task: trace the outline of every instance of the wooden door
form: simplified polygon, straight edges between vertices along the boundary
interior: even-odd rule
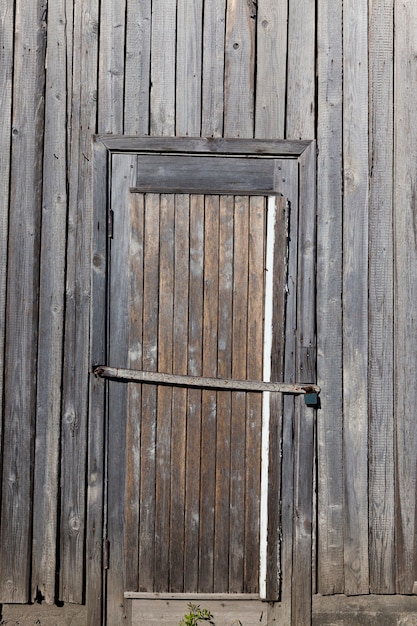
[[[108,452],[107,529],[109,556],[107,579],[108,623],[121,623],[120,591],[257,595],[274,602],[279,596],[279,518],[280,480],[278,432],[281,414],[281,393],[255,392],[244,389],[230,391],[207,387],[203,379],[200,388],[183,384],[157,384],[113,380],[108,386]],[[130,193],[128,201],[114,209],[108,294],[108,362],[111,367],[184,376],[235,381],[282,380],[287,238],[287,203],[282,197],[160,193]]]

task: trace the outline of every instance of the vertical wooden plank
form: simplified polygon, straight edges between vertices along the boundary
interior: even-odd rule
[[[175,134],[175,87],[176,65],[176,0],[152,0],[152,7],[151,68],[151,96],[150,128],[151,134],[162,136]]]
[[[256,54],[256,103],[255,126],[255,137],[270,139],[278,137],[284,137],[285,121],[286,88],[287,52],[288,3],[271,0],[258,0]]]
[[[88,451],[86,545],[86,600],[88,607],[88,619],[91,624],[101,623],[103,604],[103,559],[104,481],[105,469],[104,465],[105,429],[104,419],[105,413],[105,397],[106,385],[105,380],[90,375],[89,420]],[[107,260],[107,187],[108,183],[107,172],[107,151],[101,142],[94,141],[94,182],[93,195],[94,207],[93,222],[91,334],[91,361],[93,366],[106,362],[107,288],[108,265]]]
[[[66,36],[65,7],[62,1],[53,5],[48,12],[48,27],[51,33],[48,41],[45,107],[44,157],[43,168],[44,173],[41,248],[40,257],[39,335],[38,358],[38,380],[42,382],[37,386],[37,410],[35,446],[36,452],[34,476],[33,509],[32,598],[36,597],[37,590],[49,603],[53,603],[56,597],[57,533],[57,514],[59,478],[59,457],[64,316],[65,260],[67,206],[66,99]]]
[[[141,463],[140,531],[139,570],[139,591],[153,591],[154,587],[155,567],[155,516],[156,447],[157,389],[155,385],[144,385],[142,390]],[[144,260],[143,315],[143,368],[148,371],[157,371],[158,346],[159,280],[159,224],[160,198],[158,194],[147,194],[145,208],[145,249]]]
[[[372,173],[370,185],[369,228],[369,351],[370,471],[370,593],[395,593],[395,529],[394,476],[393,365],[394,361],[393,344],[393,215],[392,211],[393,129],[393,0],[371,0],[370,5],[370,25],[369,56],[371,60],[370,73],[370,130],[372,134],[371,153]]]
[[[294,624],[311,624],[312,614],[312,543],[313,515],[314,433],[315,411],[305,406],[300,397],[296,401],[296,416],[294,438],[295,457],[294,478],[294,505],[295,509],[294,524],[293,573],[293,606],[292,619]],[[297,313],[297,378],[302,382],[316,382],[316,302],[315,267],[316,257],[315,243],[316,233],[316,203],[315,184],[316,172],[315,143],[304,151],[300,159],[299,244],[298,250]]]
[[[282,575],[281,592],[281,607],[275,612],[276,616],[281,616],[285,623],[291,624],[292,614],[293,543],[294,493],[294,440],[295,408],[294,397],[284,396],[282,409],[283,413],[282,430],[282,505],[281,519],[282,529],[281,566]],[[286,282],[287,299],[286,304],[284,373],[284,380],[294,383],[297,377],[296,366],[297,289],[297,282],[298,260],[297,256],[298,244],[298,163],[294,161],[279,161],[276,166],[275,179],[275,185],[289,201],[289,233],[288,268]],[[280,411],[280,406],[272,407],[270,411]]]
[[[247,460],[245,480],[245,488],[246,500],[245,505],[244,572],[244,585],[243,592],[248,593],[257,593],[259,589],[259,558],[261,467],[262,409],[262,395],[247,393],[246,423],[246,449],[245,456]],[[263,368],[263,336],[264,294],[265,244],[266,198],[253,196],[249,201],[248,279],[248,316],[247,349],[248,355],[246,376],[250,380],[262,380]]]
[[[244,521],[245,508],[244,493],[246,465],[245,461],[246,441],[246,392],[232,392],[230,471],[231,472],[230,491],[229,579],[229,592],[242,592],[243,585],[244,563]],[[233,273],[233,315],[232,338],[232,377],[236,379],[245,379],[247,368],[247,344],[248,314],[247,306],[248,286],[249,202],[248,197],[235,196],[234,203],[234,250]]]
[[[225,46],[224,128],[224,137],[253,137],[254,125],[255,38],[255,29],[256,7],[255,3],[244,0],[229,1],[227,3]]]
[[[225,28],[226,0],[214,0],[204,4],[203,39],[202,74],[202,117],[201,132],[202,136],[222,137],[223,131],[224,85]]]
[[[137,384],[129,384],[127,390],[126,459],[126,480],[124,536],[126,577],[126,590],[138,590],[139,574],[139,528],[140,474],[141,409],[142,399],[142,386]],[[130,215],[128,253],[129,304],[128,367],[132,369],[142,370],[143,336],[143,268],[144,246],[144,194],[130,194]]]
[[[199,136],[201,131],[202,87],[202,28],[203,6],[202,0],[194,0],[190,2],[186,0],[178,0],[176,29],[177,35],[177,62],[176,67],[177,71],[176,90],[176,136]]]
[[[229,493],[230,473],[230,448],[231,392],[218,393],[218,411],[216,457],[216,485],[215,526],[218,530],[215,534],[214,591],[221,592],[228,588],[229,576],[228,551],[229,547],[229,521],[230,509],[228,500],[223,495]],[[218,361],[217,369],[219,377],[231,377],[232,367],[232,330],[233,308],[233,267],[234,243],[233,239],[234,219],[234,205],[233,196],[220,196],[219,244],[219,286]]]
[[[126,27],[126,41],[125,78],[124,127],[124,133],[131,135],[149,135],[150,67],[151,41],[151,0],[129,0],[127,4]]]
[[[394,247],[395,253],[394,334],[394,388],[396,474],[396,511],[397,593],[412,593],[417,576],[416,549],[416,517],[417,511],[415,495],[417,484],[417,431],[415,418],[416,390],[412,380],[415,369],[415,354],[413,338],[416,334],[415,299],[417,283],[417,230],[416,226],[417,186],[415,167],[417,155],[417,130],[414,122],[415,114],[414,102],[417,91],[416,70],[416,33],[413,26],[417,18],[417,4],[406,0],[395,4],[395,117],[394,144],[395,148],[394,163]]]
[[[344,60],[343,72],[344,80],[343,153],[344,161],[343,290],[344,448],[345,514],[345,594],[369,593],[368,540],[368,297],[368,69],[368,22],[367,7],[356,0],[348,0],[344,3],[343,38]]]
[[[320,417],[317,424],[318,473],[318,571],[318,591],[322,594],[342,593],[344,588],[343,436],[342,357],[342,188],[342,126],[343,104],[342,63],[342,5],[332,0],[324,0],[318,7],[317,37],[318,45],[318,107],[317,111],[318,159],[317,192],[318,202],[317,227],[317,329],[319,350],[317,355],[318,383],[322,391]]]
[[[198,589],[199,551],[198,545],[199,539],[200,513],[199,507],[200,495],[200,456],[201,434],[201,391],[197,389],[189,389],[188,395],[186,458],[186,495],[185,518],[184,573],[184,592]],[[190,259],[189,292],[188,344],[188,375],[201,375],[202,370],[203,302],[204,288],[203,284],[204,254],[204,196],[192,195],[190,199]]]
[[[174,592],[182,592],[184,588],[185,500],[186,437],[187,395],[187,389],[173,388],[172,412],[173,418],[172,433],[171,457],[177,461],[172,467],[171,486],[171,522],[170,563],[170,590]],[[174,288],[174,317],[173,372],[180,374],[187,374],[188,340],[188,310],[189,270],[190,210],[190,199],[188,195],[176,195],[175,205]]]
[[[108,446],[106,479],[107,483],[107,538],[111,547],[111,563],[107,573],[107,620],[115,625],[123,622],[125,609],[122,600],[125,587],[125,557],[124,534],[126,473],[126,461],[127,391],[125,383],[110,381],[108,391]],[[111,207],[114,213],[113,238],[111,244],[111,255],[109,313],[109,341],[108,358],[110,363],[120,367],[126,362],[129,348],[129,313],[125,294],[130,294],[130,278],[126,268],[129,264],[130,215],[129,196],[129,187],[134,181],[134,171],[135,158],[117,154],[112,156],[111,173]]]
[[[33,466],[34,454],[34,419],[36,407],[36,372],[37,362],[40,220],[42,201],[42,178],[45,66],[45,5],[39,1],[28,6],[16,1],[14,26],[15,32],[13,74],[14,84],[13,97],[10,190],[10,218],[8,226],[8,251],[6,321],[7,333],[4,356],[6,365],[4,379],[3,473],[1,510],[0,597],[2,602],[29,602],[30,596]],[[7,162],[6,177],[6,189],[9,189],[9,171]]]
[[[201,465],[200,533],[199,578],[199,592],[212,592],[214,583],[215,491],[216,457],[216,425],[218,416],[217,407],[217,391],[203,390],[202,395]],[[205,201],[204,228],[204,288],[203,299],[204,303],[203,316],[203,376],[217,377],[218,313],[219,306],[218,297],[219,270],[218,259],[219,229],[219,196],[206,196]]]
[[[281,555],[281,484],[282,468],[281,451],[283,432],[283,399],[281,394],[271,394],[269,404],[268,474],[267,479],[268,490],[267,499],[267,554],[265,590],[265,597],[271,601],[279,598],[281,583],[280,578],[282,574]],[[272,352],[270,356],[270,380],[284,380],[285,330],[286,297],[285,293],[287,281],[288,261],[289,212],[286,198],[278,197],[274,199],[276,205],[275,209],[273,275],[272,334]]]
[[[123,127],[125,68],[125,21],[126,5],[125,1],[112,2],[111,0],[103,0],[100,5],[100,32],[99,77],[98,102],[98,128],[100,133],[123,133]]]
[[[85,0],[75,6],[74,21],[74,39],[80,43],[74,47],[72,83],[71,117],[73,121],[69,151],[69,210],[67,234],[67,264],[63,386],[61,432],[61,493],[66,495],[61,499],[60,592],[60,600],[81,603],[84,593],[86,491],[85,487],[86,465],[88,390],[88,373],[90,366],[89,343],[91,260],[92,197],[92,148],[91,133],[96,130],[96,122],[98,2],[94,0]]]
[[[315,31],[316,23],[316,0],[289,0],[288,13],[288,39],[286,125],[286,132],[285,137],[289,139],[313,139],[315,135],[315,57],[316,35]]]
[[[11,151],[12,103],[13,81],[14,26],[14,4],[4,3],[0,9],[0,38],[2,42],[2,54],[0,60],[0,108],[2,112],[3,123],[0,127],[0,186],[3,191],[0,197],[0,263],[3,270],[0,274],[0,424],[3,425],[3,400],[5,332],[6,316],[7,259],[10,188],[11,162]],[[0,427],[0,446],[2,446],[3,431]]]
[[[169,560],[170,524],[171,464],[171,433],[172,387],[159,386],[158,391],[156,446],[156,505],[155,528],[155,591],[166,591],[169,587]],[[174,262],[174,209],[175,199],[174,195],[161,195],[160,208],[159,265],[159,305],[158,328],[158,371],[172,373],[173,361],[173,312],[174,304],[173,300]]]

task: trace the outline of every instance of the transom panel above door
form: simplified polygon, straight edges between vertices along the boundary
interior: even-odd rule
[[[179,594],[257,598],[279,603],[292,593],[293,540],[281,545],[281,538],[297,531],[280,508],[281,501],[294,496],[281,493],[281,485],[293,471],[293,453],[283,468],[280,460],[289,441],[297,411],[293,398],[256,387],[261,382],[314,383],[314,198],[305,203],[312,172],[310,160],[268,153],[268,142],[258,142],[255,156],[246,149],[249,142],[224,142],[231,151],[219,150],[221,143],[193,140],[138,140],[137,151],[109,152],[109,200],[105,217],[97,213],[94,272],[93,335],[94,369],[107,379],[104,396],[99,394],[100,383],[94,378],[91,400],[102,404],[107,423],[104,507],[106,623],[124,623],[130,600],[136,594]],[[100,301],[104,307],[101,312],[103,339],[94,323],[94,313]],[[311,244],[302,251],[300,241]],[[307,388],[300,385],[297,392],[303,394]],[[101,273],[103,256],[107,270]],[[299,218],[306,207],[306,218]]]

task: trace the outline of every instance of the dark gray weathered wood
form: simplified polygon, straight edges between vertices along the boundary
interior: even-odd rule
[[[8,247],[5,358],[3,410],[5,418],[3,425],[3,470],[2,479],[0,575],[0,602],[29,602],[30,590],[34,453],[34,436],[36,405],[36,383],[38,322],[40,218],[42,202],[42,178],[46,31],[42,3],[37,1],[26,7],[24,2],[15,2],[14,29],[20,36],[14,39],[12,132],[10,179],[4,183],[10,194],[10,211],[8,223]]]

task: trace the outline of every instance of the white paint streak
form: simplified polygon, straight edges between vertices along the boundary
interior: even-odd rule
[[[274,278],[273,273],[275,238],[276,204],[274,197],[269,197],[268,201],[265,282],[265,312],[263,366],[263,380],[267,382],[271,381],[271,363],[273,328],[273,284]],[[261,599],[266,599],[267,555],[268,504],[268,480],[269,458],[269,431],[270,409],[270,391],[263,392],[262,421],[262,445],[261,492],[260,545],[260,575],[259,586]]]

